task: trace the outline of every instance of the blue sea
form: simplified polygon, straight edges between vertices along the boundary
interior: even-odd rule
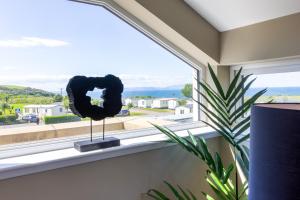
[[[271,88],[267,88],[267,92],[263,95],[268,96],[300,96],[300,87],[273,87]],[[250,88],[246,94],[246,96],[250,96],[255,94],[257,92],[265,88]]]
[[[184,98],[180,90],[148,90],[142,91],[144,90],[138,91],[127,91],[125,90],[122,95],[123,97],[123,98],[139,96],[149,96],[157,98]]]
[[[126,89],[123,93],[123,98],[138,96],[150,96],[158,98],[173,98],[171,97],[178,98],[184,98],[184,97],[181,92],[181,90],[160,90],[132,91],[126,91]],[[300,87],[275,87],[271,88],[267,88],[267,92],[263,95],[270,96],[280,96],[278,95],[285,96],[300,96]],[[250,88],[246,94],[246,96],[251,95],[252,95],[265,88]]]
[[[157,98],[185,98],[179,89],[169,90],[153,89],[155,90],[125,90],[122,95],[123,98],[139,96],[149,96]],[[278,95],[287,96],[300,96],[300,87],[274,87],[272,88],[267,88],[267,93],[266,91],[265,95],[270,96],[280,96]],[[252,95],[265,88],[250,88],[246,94],[246,96],[251,95]],[[87,94],[93,98],[98,99],[101,95],[98,90],[98,92],[90,92]]]

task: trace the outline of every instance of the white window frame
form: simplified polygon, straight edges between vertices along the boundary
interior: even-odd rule
[[[74,2],[90,4],[97,6],[100,6],[106,9],[116,16],[123,20],[138,31],[145,35],[181,60],[189,65],[194,69],[194,73],[191,77],[198,79],[199,81],[204,78],[203,74],[203,70],[206,67],[187,53],[175,45],[148,26],[127,11],[122,8],[117,4],[113,1],[109,0],[69,0]],[[0,145],[0,159],[7,158],[15,156],[19,156],[39,153],[43,152],[69,148],[73,147],[74,142],[85,139],[89,136],[86,135],[81,135],[72,137],[64,138],[56,138],[40,141],[27,142],[8,145]],[[123,139],[146,136],[148,135],[159,134],[160,132],[153,128],[148,128],[139,130],[131,131],[123,131],[117,135],[114,136]],[[193,112],[197,112],[196,122],[181,124],[174,125],[168,126],[171,130],[177,131],[200,128],[198,127],[204,126],[198,122],[200,119],[200,111],[199,106],[194,106]],[[201,102],[200,95],[195,96],[193,92],[193,97]],[[193,88],[200,89],[198,84],[195,85],[193,80]],[[97,133],[94,135],[97,136]]]
[[[242,74],[240,75],[245,76],[249,74],[257,75],[266,74],[282,73],[293,72],[300,72],[300,58],[290,58],[288,59],[281,59],[273,61],[259,62],[255,63],[245,64],[234,65],[230,67],[230,80],[232,81],[235,75],[242,66],[243,69]]]
[[[233,65],[230,69],[230,79],[232,80],[237,71],[242,67],[243,69],[242,75],[253,74],[253,75],[266,74],[282,73],[291,72],[295,72],[300,71],[300,58],[292,58],[290,59],[285,59],[274,61],[265,62],[248,64]]]

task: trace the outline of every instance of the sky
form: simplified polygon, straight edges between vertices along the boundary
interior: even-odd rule
[[[126,88],[139,87],[165,87],[181,85],[192,82],[192,68],[182,61],[102,7],[63,0],[0,0],[0,85],[21,85],[53,91],[58,91],[66,86],[69,79],[74,75],[97,76],[104,76],[109,73],[120,77]]]
[[[251,87],[256,88],[269,87],[267,88],[274,87],[300,87],[300,72],[287,72],[285,73],[279,73],[267,74],[253,75],[253,78],[256,78]]]

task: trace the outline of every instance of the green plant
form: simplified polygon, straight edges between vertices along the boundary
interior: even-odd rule
[[[53,101],[56,102],[62,102],[63,100],[63,96],[58,94],[57,94],[53,97]]]
[[[179,106],[185,106],[187,103],[188,102],[184,99],[178,101]]]
[[[4,102],[0,104],[0,108],[3,113],[5,114],[7,112],[5,111],[11,108],[9,104],[6,102]]]
[[[169,129],[167,128],[154,125],[156,128],[169,137],[171,142],[176,143],[184,149],[190,153],[191,153],[204,162],[208,167],[206,178],[206,180],[214,192],[218,199],[223,200],[233,200],[240,199],[238,200],[246,199],[247,184],[243,185],[243,189],[240,194],[236,194],[236,188],[231,181],[230,177],[234,169],[234,165],[232,164],[225,168],[221,158],[217,152],[213,156],[210,152],[207,146],[206,141],[202,138],[196,138],[188,131],[189,135],[187,138],[181,137]],[[165,181],[165,182],[172,192],[176,199],[181,200],[195,200],[197,199],[193,193],[189,191],[185,191],[178,185],[179,191],[173,186],[169,183]],[[157,200],[168,200],[171,199],[164,194],[154,189],[150,189],[147,194],[151,197]],[[201,193],[209,200],[214,200],[214,198],[208,194],[204,192]]]
[[[17,116],[13,114],[9,114],[11,115],[1,115],[0,118],[0,123],[3,125],[8,125],[16,123]]]
[[[81,121],[80,117],[79,117],[75,115],[62,115],[60,116],[45,116],[44,119],[45,124],[52,124],[59,123],[72,122]]]
[[[243,102],[243,98],[247,91],[255,80],[255,78],[248,82],[247,82],[252,74],[246,76],[242,76],[242,67],[236,74],[230,84],[226,92],[219,81],[211,66],[208,63],[208,68],[216,90],[215,90],[205,82],[198,82],[203,90],[196,90],[207,104],[194,100],[200,105],[201,110],[207,117],[211,121],[201,121],[212,128],[222,135],[226,141],[230,143],[234,149],[236,161],[238,161],[242,169],[243,173],[248,180],[249,163],[248,148],[242,143],[249,139],[250,135],[248,130],[250,126],[250,115],[247,115],[251,107],[256,101],[260,97],[268,90],[264,89],[258,92]]]
[[[133,108],[134,107],[133,103],[128,103],[127,108],[129,110]]]
[[[69,103],[70,105],[68,96],[64,96],[63,99],[63,105],[66,110],[70,109],[69,108]]]
[[[208,121],[201,121],[214,129],[231,145],[234,151],[234,164],[225,169],[223,166],[222,161],[218,153],[214,157],[209,153],[204,139],[197,140],[190,134],[189,139],[179,137],[175,133],[168,129],[157,126],[154,126],[167,135],[170,139],[198,157],[206,163],[209,169],[207,175],[207,181],[218,198],[222,200],[242,200],[247,199],[246,191],[248,187],[249,155],[249,149],[243,144],[250,136],[249,130],[250,124],[250,115],[247,115],[251,107],[259,97],[260,97],[267,91],[265,89],[258,92],[244,101],[244,95],[256,79],[247,82],[251,75],[242,76],[242,67],[236,74],[230,84],[226,92],[219,81],[211,66],[208,63],[208,68],[216,90],[205,82],[197,81],[202,90],[197,90],[204,101],[199,102],[195,100],[200,106],[202,112],[207,116]],[[196,198],[189,192],[190,196],[185,195],[184,191],[179,187],[180,192],[171,185],[167,184],[176,198],[180,200],[195,200]],[[149,190],[148,195],[157,200],[166,200],[171,199],[156,190]],[[240,166],[247,180],[242,186],[241,193],[239,189],[237,166]],[[229,177],[235,167],[235,186]],[[213,200],[214,198],[203,192],[208,200]]]

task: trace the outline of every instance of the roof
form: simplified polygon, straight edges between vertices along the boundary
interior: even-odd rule
[[[192,104],[188,104],[184,106],[180,106],[176,107],[176,109],[185,108],[192,109],[193,107],[193,105]]]
[[[178,100],[175,98],[159,98],[157,99],[153,99],[156,100]]]

